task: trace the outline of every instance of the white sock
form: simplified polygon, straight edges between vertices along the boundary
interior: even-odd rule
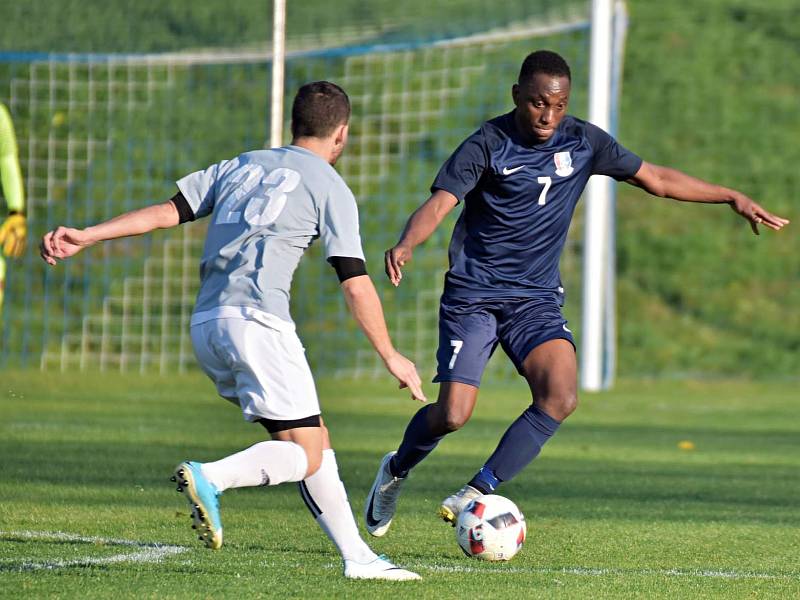
[[[286,482],[302,480],[308,467],[307,457],[303,448],[294,442],[284,441],[265,441],[222,459],[201,465],[202,474],[221,492],[230,488],[270,485],[276,485]]]
[[[334,450],[328,449],[323,451],[322,463],[318,471],[298,484],[304,501],[323,530],[336,546],[344,560],[353,560],[360,563],[367,563],[378,557],[361,538],[348,500],[346,491],[339,475]]]

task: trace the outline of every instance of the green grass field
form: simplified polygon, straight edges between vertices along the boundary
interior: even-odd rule
[[[796,385],[761,383],[622,382],[614,392],[582,397],[582,405],[530,469],[501,490],[526,513],[529,536],[521,553],[509,564],[483,563],[465,558],[455,544],[453,530],[435,518],[436,503],[467,480],[492,448],[506,425],[525,406],[527,393],[522,385],[485,385],[475,416],[465,429],[444,441],[407,483],[393,530],[385,538],[369,541],[374,549],[423,574],[421,583],[346,582],[332,546],[312,521],[294,485],[228,491],[222,499],[226,544],[218,553],[204,548],[193,538],[187,506],[168,480],[173,465],[183,459],[212,460],[261,439],[260,427],[245,424],[236,409],[215,397],[210,384],[199,375],[161,379],[96,374],[67,376],[6,370],[0,392],[0,597],[235,598],[265,596],[330,598],[393,595],[418,598],[467,597],[664,597],[787,598],[800,596],[800,515],[798,511],[800,448]],[[415,405],[386,382],[320,381],[320,394],[344,479],[357,515],[381,455],[396,445]],[[691,452],[677,448],[684,439],[696,444]]]

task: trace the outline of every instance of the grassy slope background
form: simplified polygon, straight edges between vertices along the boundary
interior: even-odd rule
[[[768,3],[707,0],[700,2],[630,2],[631,21],[626,56],[620,138],[652,162],[671,165],[698,176],[742,190],[777,213],[797,222],[797,171],[793,166],[800,159],[798,101],[800,74],[800,46],[792,33],[800,24],[800,8],[794,3],[779,1]],[[619,209],[619,295],[621,339],[620,364],[625,372],[652,373],[667,364],[677,372],[797,376],[800,365],[800,287],[800,245],[796,222],[778,236],[765,232],[757,239],[737,216],[724,207],[686,206],[651,198],[621,185]]]
[[[797,142],[800,53],[795,33],[800,25],[800,8],[791,0],[775,0],[767,6],[757,0],[683,0],[666,3],[631,0],[619,139],[648,160],[681,168],[695,175],[741,189],[777,213],[796,220],[799,149]],[[621,185],[618,226],[620,374],[796,377],[800,368],[800,241],[793,224],[784,233],[756,236],[726,207],[685,206],[653,198]],[[196,47],[263,43],[269,36],[270,2],[183,3],[46,2],[37,0],[13,5],[3,14],[8,26],[0,46],[5,50],[54,51],[161,51]],[[289,36],[321,36],[337,31],[362,29],[367,37],[386,40],[472,31],[539,14],[545,10],[524,2],[503,3],[502,8],[487,10],[483,4],[462,0],[447,3],[339,2],[335,3],[289,3]]]

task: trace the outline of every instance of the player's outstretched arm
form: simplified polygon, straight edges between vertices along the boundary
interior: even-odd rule
[[[457,205],[458,199],[452,194],[444,190],[438,190],[409,217],[399,243],[385,252],[385,272],[394,286],[398,286],[402,278],[402,268],[412,257],[414,248],[427,239],[450,211]]]
[[[626,182],[644,189],[654,195],[689,202],[716,203],[726,203],[741,216],[749,221],[753,232],[758,235],[758,225],[762,224],[776,231],[788,224],[788,220],[777,216],[766,210],[746,195],[736,190],[713,184],[686,174],[678,170],[649,163],[643,162],[637,174]]]
[[[341,283],[342,290],[351,313],[364,333],[383,360],[387,369],[400,383],[400,388],[408,387],[414,399],[422,401],[427,401],[421,386],[421,381],[414,364],[395,349],[392,344],[385,322],[382,306],[372,281],[368,275],[361,275],[347,279]]]
[[[40,255],[49,265],[55,265],[58,260],[62,260],[78,253],[84,248],[101,241],[143,234],[155,229],[172,227],[179,223],[179,213],[173,201],[167,201],[123,214],[102,223],[83,229],[78,229],[61,226],[43,236],[40,246]]]

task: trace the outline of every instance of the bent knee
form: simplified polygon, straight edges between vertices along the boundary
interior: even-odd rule
[[[564,393],[537,400],[536,404],[549,415],[558,421],[562,421],[572,414],[577,409],[578,403],[578,398],[576,393]]]
[[[577,394],[571,394],[564,397],[561,404],[563,410],[566,414],[567,417],[576,410],[578,406],[578,398]]]
[[[430,415],[428,423],[431,431],[434,435],[444,435],[459,430],[468,420],[471,414],[460,411],[449,410],[440,408]]]
[[[455,413],[449,413],[445,415],[441,424],[446,434],[447,433],[455,432],[464,426],[471,415],[459,412]]]
[[[305,477],[309,477],[316,473],[319,469],[321,465],[322,461],[322,451],[315,451],[309,452],[309,450],[305,448],[305,452],[307,461],[307,467]]]
[[[463,402],[449,401],[440,399],[436,404],[431,405],[428,414],[428,423],[432,433],[439,435],[447,434],[459,430],[471,417],[474,400]]]

